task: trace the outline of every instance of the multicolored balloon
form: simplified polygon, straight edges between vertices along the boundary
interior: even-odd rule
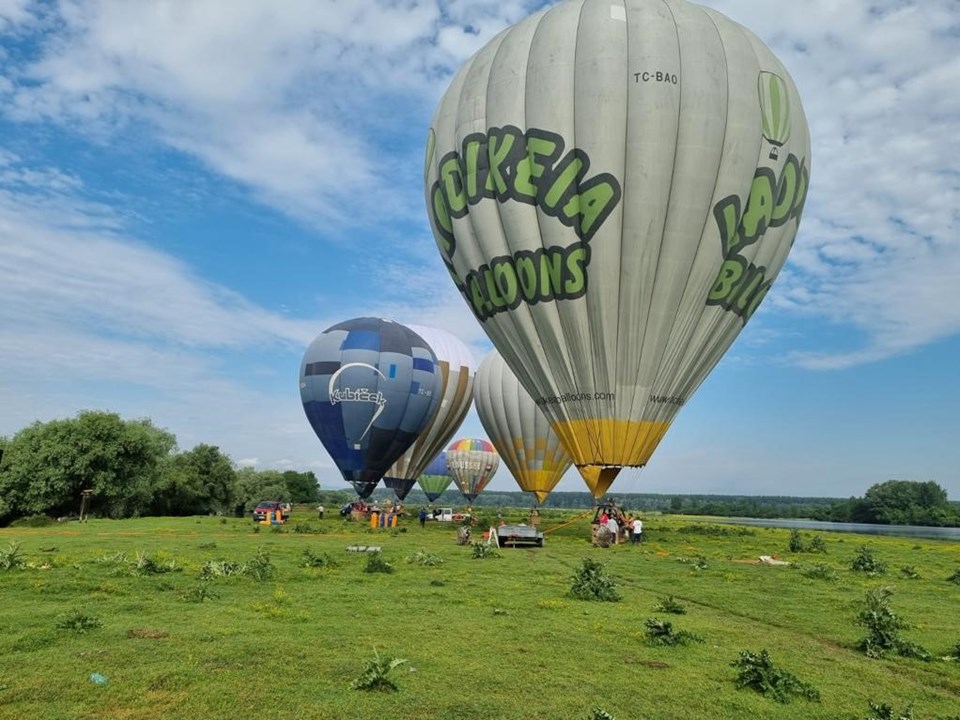
[[[386,471],[415,441],[440,403],[441,380],[434,353],[422,338],[404,325],[386,320],[365,317],[342,322],[326,330],[313,341],[305,353],[300,371],[301,398],[308,421],[344,477],[362,498],[368,497]]]
[[[596,496],[603,493],[623,466],[645,466],[675,417],[760,305],[784,263],[795,238],[807,195],[811,157],[809,132],[797,89],[783,65],[751,32],[713,10],[681,0],[566,0],[544,9],[496,36],[457,72],[433,117],[427,140],[425,192],[433,233],[451,276],[486,333],[549,420]]]
[[[446,452],[447,467],[462,495],[471,503],[483,491],[498,469],[500,460],[493,445],[489,441],[482,439],[460,439],[451,444]]]
[[[430,502],[436,501],[446,490],[454,479],[448,468],[446,460],[446,452],[442,452],[429,463],[417,480],[420,487]]]
[[[431,460],[443,449],[459,428],[471,405],[474,374],[474,359],[466,345],[451,333],[440,329],[416,325],[407,325],[427,342],[437,357],[439,374],[441,379],[440,400],[431,418],[412,446],[392,466],[384,475],[384,484],[393,490],[399,499],[403,500]]]
[[[485,357],[478,368],[474,385],[474,399],[479,418],[491,441],[521,489],[534,494],[538,503],[543,503],[573,462],[543,413],[519,382],[498,352],[494,350]]]

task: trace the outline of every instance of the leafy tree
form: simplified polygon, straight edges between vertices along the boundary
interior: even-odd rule
[[[279,500],[285,502],[291,502],[290,494],[282,475],[279,471],[271,470],[260,471],[250,467],[245,467],[236,472],[237,481],[231,505],[235,514],[240,515],[250,512],[262,500]]]
[[[886,524],[905,524],[921,521],[930,516],[932,510],[948,507],[947,492],[934,481],[922,482],[899,480],[890,480],[883,483],[876,484],[869,488],[863,498],[873,521]]]
[[[91,513],[114,517],[127,517],[147,513],[163,461],[176,447],[175,435],[156,427],[148,420],[123,421],[118,414],[98,411],[83,411],[74,418],[33,424],[15,434],[5,449],[0,472],[0,496],[6,499],[6,509],[0,508],[8,516],[36,514],[63,515],[78,510],[82,489],[92,489]]]
[[[286,471],[282,473],[282,477],[286,485],[292,503],[316,503],[319,498],[319,484],[317,479],[313,472],[304,472]]]
[[[201,444],[190,450],[171,457],[166,463],[154,496],[152,507],[154,513],[162,515],[191,515],[233,510],[232,502],[237,483],[237,474],[229,457],[225,455],[215,446]]]

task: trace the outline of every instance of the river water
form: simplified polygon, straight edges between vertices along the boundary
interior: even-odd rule
[[[855,523],[845,523],[790,519],[768,519],[729,517],[710,519],[718,523],[760,527],[854,533],[862,534],[898,536],[960,541],[960,528],[953,528]]]

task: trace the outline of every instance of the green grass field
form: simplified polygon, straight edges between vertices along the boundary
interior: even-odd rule
[[[543,719],[589,718],[597,707],[619,720],[714,718],[868,718],[870,700],[900,709],[912,702],[914,719],[960,717],[960,662],[945,659],[960,643],[960,586],[946,580],[960,565],[960,545],[951,542],[825,534],[827,555],[790,554],[787,530],[739,529],[676,517],[648,517],[644,545],[592,548],[587,518],[548,534],[544,549],[503,549],[499,558],[473,559],[470,546],[457,546],[454,526],[408,520],[400,530],[374,530],[334,517],[319,521],[301,510],[283,532],[254,531],[249,520],[213,518],[145,519],[0,530],[0,554],[19,541],[24,566],[0,572],[0,719],[348,718]],[[868,589],[882,585],[894,587],[893,608],[912,625],[902,636],[927,648],[936,659],[868,658],[854,647],[865,631],[854,623]],[[784,705],[749,689],[737,690],[732,664],[741,650],[769,650],[774,662],[820,690],[821,702],[796,699]],[[621,602],[588,602],[570,598],[571,579],[585,557],[600,561],[619,587]],[[201,568],[211,561],[249,562],[262,549],[276,572],[267,580],[236,574],[200,582]],[[388,673],[398,692],[366,692],[350,688],[376,654],[409,661]],[[643,621],[657,616],[704,638],[704,643],[673,647],[649,646]],[[793,568],[750,564],[760,555],[774,554],[807,567],[821,561],[837,571],[836,581],[808,578]],[[885,576],[871,578],[849,571],[849,561],[863,543],[890,566]],[[355,544],[380,545],[393,574],[363,572],[369,557],[344,549]],[[684,616],[656,613],[653,606],[670,594],[687,607]],[[302,567],[307,552],[336,559],[336,567]],[[545,511],[540,524],[548,531],[573,516]],[[420,551],[443,559],[436,566],[407,561]],[[908,580],[899,570],[912,565],[920,577]],[[293,528],[307,523],[320,533],[296,533]],[[107,677],[106,686],[91,682],[93,672]],[[172,559],[180,569],[155,573]],[[78,632],[85,618],[97,626]]]

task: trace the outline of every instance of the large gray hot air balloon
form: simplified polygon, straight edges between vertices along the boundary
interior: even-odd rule
[[[494,350],[485,357],[478,368],[474,385],[474,398],[478,416],[492,443],[522,490],[533,493],[540,504],[544,501],[573,463],[546,417],[519,382],[498,352]]]
[[[441,383],[438,403],[431,418],[412,446],[392,465],[383,478],[384,484],[403,500],[427,466],[444,448],[459,428],[471,405],[474,376],[474,360],[467,346],[451,333],[440,329],[416,325],[407,325],[411,329],[427,342],[437,357],[437,368]]]
[[[567,0],[532,16],[498,35],[459,70],[437,109],[428,134],[425,187],[432,228],[450,274],[497,349],[549,419],[596,496],[604,493],[621,467],[645,465],[674,418],[754,313],[785,261],[794,240],[807,192],[810,161],[809,133],[796,88],[785,68],[752,33],[715,11],[680,0]]]

